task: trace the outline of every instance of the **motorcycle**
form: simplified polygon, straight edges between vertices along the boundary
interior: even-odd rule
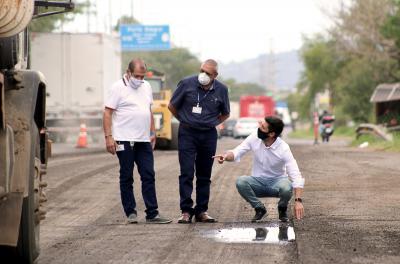
[[[329,138],[333,135],[334,129],[334,116],[329,115],[325,115],[327,116],[322,117],[321,122],[320,132],[322,140],[322,142],[329,142]]]

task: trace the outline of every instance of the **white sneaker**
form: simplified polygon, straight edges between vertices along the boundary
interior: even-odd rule
[[[137,224],[138,222],[137,218],[137,214],[133,213],[129,215],[127,219],[127,222],[131,224]]]

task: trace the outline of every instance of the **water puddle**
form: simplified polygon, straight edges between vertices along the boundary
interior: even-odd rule
[[[247,227],[237,227],[214,229],[215,230],[200,231],[200,233],[203,237],[213,239],[218,242],[229,243],[261,243],[282,244],[286,244],[295,241],[295,235],[293,227],[286,224],[282,224],[280,225],[267,226]]]

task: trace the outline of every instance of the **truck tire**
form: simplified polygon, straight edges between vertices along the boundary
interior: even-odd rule
[[[32,139],[32,148],[34,151],[34,156],[32,156],[30,162],[31,166],[29,178],[29,191],[28,196],[23,199],[22,213],[21,215],[19,236],[17,248],[17,255],[20,261],[19,263],[34,263],[40,252],[39,243],[39,239],[40,227],[38,215],[39,205],[39,193],[40,161],[40,145],[38,129],[33,122],[34,131]]]
[[[179,123],[172,123],[171,126],[172,132],[171,130],[172,137],[169,146],[171,150],[177,150],[178,148],[178,137],[179,127]]]

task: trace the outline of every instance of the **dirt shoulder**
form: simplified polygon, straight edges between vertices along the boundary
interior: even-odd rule
[[[306,184],[304,196],[306,212],[306,218],[302,221],[295,221],[296,238],[298,247],[299,261],[303,263],[400,263],[400,213],[399,209],[400,191],[400,154],[356,149],[326,145],[311,146],[301,145],[293,145],[292,149],[306,180]]]

